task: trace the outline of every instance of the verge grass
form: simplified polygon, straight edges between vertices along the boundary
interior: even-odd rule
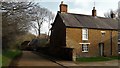
[[[79,57],[75,59],[79,62],[92,62],[105,61],[116,60],[120,60],[120,57],[118,56],[115,56],[111,57]]]
[[[19,50],[7,50],[2,52],[2,57],[1,55],[2,59],[2,66],[9,66],[9,65],[14,58],[21,55],[23,53]]]

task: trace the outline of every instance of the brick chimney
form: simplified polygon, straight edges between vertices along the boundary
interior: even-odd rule
[[[97,15],[96,12],[95,7],[93,7],[92,14],[92,16],[96,16]]]
[[[62,3],[64,2],[62,1],[61,0],[60,8],[60,12],[64,12],[67,13],[67,5]]]

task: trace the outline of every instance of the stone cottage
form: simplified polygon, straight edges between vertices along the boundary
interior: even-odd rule
[[[94,6],[91,15],[78,14],[74,13],[68,13],[67,10],[68,5],[67,4],[63,4],[63,2],[61,2],[60,7],[60,11],[58,11],[55,19],[53,24],[52,24],[50,40],[51,47],[61,48],[69,48],[73,49],[71,53],[72,53],[72,58],[77,57],[87,57],[104,56],[117,56],[118,54],[118,30],[117,32],[118,26],[118,21],[114,18],[115,16],[115,14],[111,14],[111,18],[106,18],[97,16],[96,10]],[[81,11],[80,13],[82,13]]]

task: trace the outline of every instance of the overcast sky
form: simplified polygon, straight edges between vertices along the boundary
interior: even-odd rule
[[[59,12],[59,6],[61,2],[61,1],[65,1],[63,2],[68,5],[68,12],[73,13],[84,14],[91,15],[91,12],[93,8],[94,4],[95,1],[95,5],[97,12],[97,16],[101,16],[104,17],[104,13],[105,13],[111,10],[112,9],[113,10],[117,10],[118,6],[118,3],[120,0],[0,0],[1,1],[10,1],[8,2],[13,1],[32,1],[38,3],[40,3],[41,6],[46,8],[50,10],[54,13],[56,14],[58,10]]]
[[[58,10],[59,12],[59,3],[60,5],[61,1],[65,1],[63,2],[68,5],[68,12],[73,13],[84,14],[91,15],[91,11],[94,5],[94,1],[95,2],[95,6],[97,11],[97,16],[102,16],[103,17],[105,12],[107,12],[111,10],[112,8],[112,10],[116,10],[118,7],[118,3],[120,0],[34,0],[35,2],[39,2],[42,7],[46,7],[47,8],[56,14],[57,12]]]
[[[113,10],[117,10],[118,8],[118,3],[120,0],[27,0],[28,1],[33,1],[39,3],[40,3],[41,7],[44,7],[48,9],[54,13],[54,14],[58,13],[56,12],[59,11],[59,6],[61,2],[62,1],[66,4],[68,5],[68,12],[73,13],[82,14],[91,15],[92,13],[92,11],[94,4],[95,1],[95,5],[97,12],[97,16],[99,16],[104,17],[104,13],[108,12],[112,9]],[[42,28],[42,33],[44,33],[48,31],[47,24],[47,23],[42,24],[44,25]],[[21,1],[27,1],[25,0],[18,0]],[[8,1],[7,0],[4,0],[4,1]],[[8,0],[9,1],[10,1],[12,0]]]

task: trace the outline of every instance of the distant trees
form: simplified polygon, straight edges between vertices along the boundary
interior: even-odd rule
[[[4,12],[2,12],[2,40],[3,44],[2,44],[3,49],[5,48],[9,48],[10,44],[10,43],[14,43],[14,42],[16,39],[17,38],[22,35],[26,34],[31,29],[29,28],[34,28],[36,30],[37,28],[38,32],[40,36],[40,29],[43,23],[45,22],[49,22],[54,18],[52,18],[53,16],[52,11],[51,13],[48,9],[44,8],[42,8],[39,6],[40,5],[32,2],[0,2],[0,10],[4,10]]]
[[[116,16],[117,12],[117,11],[110,10],[109,12],[104,13],[104,16],[107,18],[111,18],[111,14],[115,14]]]
[[[11,42],[15,40],[15,38],[19,36],[20,35],[22,35],[26,33],[26,31],[27,33],[29,28],[30,28],[28,24],[29,24],[30,20],[30,15],[27,13],[29,12],[28,7],[29,9],[32,5],[32,3],[18,2],[20,3],[10,2],[1,2],[2,4],[1,8],[0,9],[0,10],[4,10],[4,12],[2,12],[2,34],[3,48],[7,48],[10,46],[8,46]]]
[[[117,11],[118,17],[119,21],[120,19],[120,6]]]
[[[116,20],[118,20],[118,25],[119,37],[120,35],[120,5],[119,8],[115,11],[111,10],[111,11],[104,14],[105,17],[107,18],[111,18],[111,14],[114,13],[116,17]]]

